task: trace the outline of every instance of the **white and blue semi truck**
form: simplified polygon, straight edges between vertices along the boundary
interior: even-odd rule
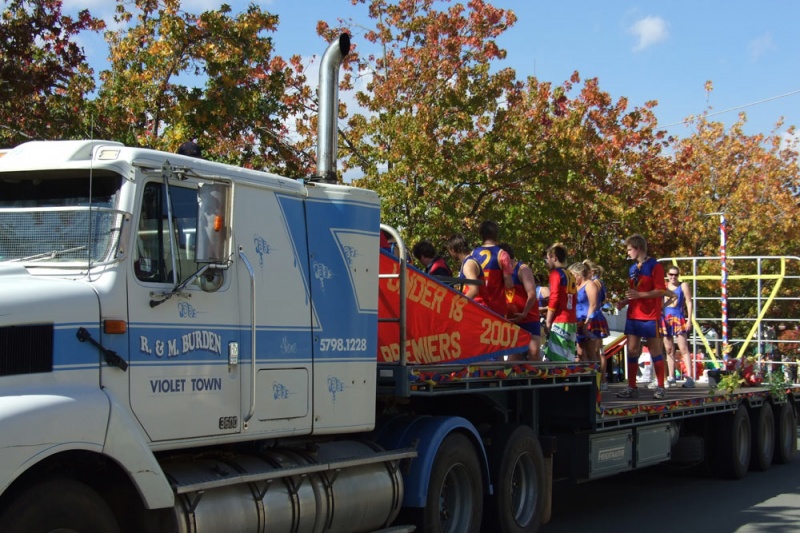
[[[794,451],[795,395],[778,398],[765,389],[730,395],[711,403],[685,402],[666,410],[648,409],[646,401],[604,410],[592,365],[540,363],[510,370],[503,359],[480,363],[461,373],[458,361],[426,366],[426,376],[460,376],[449,380],[421,378],[404,355],[388,362],[378,357],[380,200],[373,191],[335,184],[338,67],[350,48],[345,34],[325,51],[321,72],[318,176],[297,180],[190,157],[95,140],[28,142],[0,157],[0,531],[5,533],[340,532],[379,531],[535,531],[549,517],[552,477],[581,481],[679,458],[675,451],[689,449],[687,461],[712,461],[721,474],[741,478],[758,455],[757,467],[788,461]]]

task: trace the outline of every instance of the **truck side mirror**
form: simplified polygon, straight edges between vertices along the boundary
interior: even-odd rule
[[[228,195],[230,187],[226,184],[216,183],[200,183],[197,190],[198,210],[196,238],[196,255],[195,262],[200,263],[224,263],[227,259],[226,246],[230,232],[229,227],[229,210]]]

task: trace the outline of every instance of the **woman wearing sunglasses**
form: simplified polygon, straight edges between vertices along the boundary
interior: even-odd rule
[[[679,348],[687,375],[682,387],[687,388],[693,388],[696,384],[691,376],[692,368],[688,340],[688,334],[691,328],[692,306],[692,294],[688,283],[679,281],[679,269],[675,266],[670,266],[667,271],[667,288],[675,294],[675,296],[665,296],[663,312],[665,326],[664,343],[669,371],[669,377],[667,381],[667,386],[676,386],[675,369],[675,337]]]

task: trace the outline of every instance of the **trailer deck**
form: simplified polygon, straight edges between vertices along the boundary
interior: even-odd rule
[[[652,391],[643,384],[639,386],[639,398],[623,399],[616,396],[628,383],[611,383],[608,391],[600,392],[597,380],[597,363],[507,362],[495,361],[463,365],[411,365],[404,367],[397,364],[379,365],[378,394],[411,397],[454,395],[482,392],[491,393],[502,390],[536,390],[577,387],[593,387],[596,400],[596,415],[593,422],[594,429],[600,431],[673,419],[694,417],[713,412],[734,412],[743,399],[756,408],[771,394],[767,387],[743,387],[731,393],[716,389],[707,383],[697,383],[695,388],[670,387],[665,400],[652,399]],[[786,389],[794,402],[800,400],[800,386],[791,386]]]

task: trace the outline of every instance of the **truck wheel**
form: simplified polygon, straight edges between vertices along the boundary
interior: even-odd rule
[[[445,438],[438,451],[431,471],[425,508],[423,514],[422,531],[434,533],[451,533],[472,532],[476,533],[480,531],[483,502],[482,495],[482,474],[477,452],[468,437],[459,433],[452,433]]]
[[[745,406],[741,404],[734,415],[722,415],[716,421],[712,440],[716,445],[710,449],[708,457],[711,462],[712,472],[718,476],[730,479],[741,479],[746,475],[750,461],[751,447],[751,435],[749,415]]]
[[[796,417],[790,398],[781,405],[776,407],[776,418],[775,422],[776,426],[775,452],[773,458],[773,462],[777,464],[787,464],[791,461],[793,456],[797,449],[797,426]]]
[[[765,402],[759,409],[753,412],[754,417],[752,426],[753,430],[752,433],[750,469],[758,471],[766,471],[772,463],[774,451],[776,447],[775,436],[775,422],[771,404]]]
[[[111,510],[104,500],[92,489],[86,485],[74,480],[65,478],[48,480],[25,490],[4,509],[0,521],[0,531],[10,533],[119,533],[120,529]]]
[[[534,432],[529,426],[518,424],[511,424],[498,427],[491,433],[491,444],[488,448],[489,464],[492,481],[495,488],[495,494],[487,499],[488,508],[485,514],[485,530],[498,530],[504,533],[516,533],[537,531],[541,523],[545,491],[545,479],[544,460],[541,446]]]

